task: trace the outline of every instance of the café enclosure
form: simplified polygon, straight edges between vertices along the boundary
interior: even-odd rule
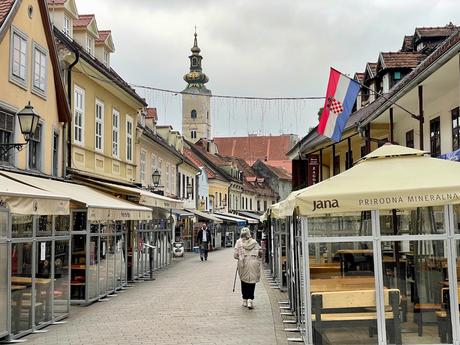
[[[289,305],[305,344],[460,344],[459,291],[458,277],[460,273],[460,165],[456,162],[432,158],[425,152],[396,145],[387,144],[367,155],[352,168],[323,182],[292,193],[285,201],[272,206],[268,216],[271,238],[271,269],[279,284],[287,289],[289,296]]]

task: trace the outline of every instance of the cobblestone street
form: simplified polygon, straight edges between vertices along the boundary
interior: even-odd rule
[[[179,259],[168,269],[157,273],[157,280],[134,283],[132,287],[105,302],[96,303],[87,307],[72,307],[72,313],[65,324],[49,326],[47,332],[26,337],[28,344],[60,345],[65,344],[79,345],[98,344],[203,344],[286,344],[284,333],[280,332],[279,315],[273,314],[269,296],[271,292],[265,281],[258,284],[256,289],[255,310],[249,310],[241,306],[239,279],[236,291],[232,294],[232,288],[235,265],[230,248],[211,252],[207,262],[201,262],[197,254],[187,253],[184,260]]]

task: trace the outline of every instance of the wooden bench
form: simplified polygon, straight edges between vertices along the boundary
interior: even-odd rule
[[[347,291],[337,291],[312,293],[312,317],[314,333],[314,345],[323,345],[324,329],[349,328],[352,333],[354,327],[367,327],[371,337],[377,327],[377,321],[375,289],[371,290]],[[385,318],[387,331],[389,338],[389,342],[397,345],[401,345],[401,332],[399,307],[400,301],[400,292],[396,289],[384,289]]]
[[[332,276],[336,276],[340,275],[340,267],[341,269],[340,263],[311,263],[310,266],[310,275],[311,279],[313,279],[328,278]]]

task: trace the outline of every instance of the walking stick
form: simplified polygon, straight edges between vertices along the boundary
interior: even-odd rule
[[[237,277],[238,265],[237,265],[234,278],[233,288],[233,292],[235,292],[236,279]]]

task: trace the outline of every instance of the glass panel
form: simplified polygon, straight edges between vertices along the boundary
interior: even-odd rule
[[[37,235],[38,237],[51,236],[52,234],[52,218],[54,218],[50,215],[44,215],[38,217],[38,222]]]
[[[91,236],[89,246],[89,256],[88,279],[87,283],[88,293],[88,298],[91,299],[97,298],[99,296],[98,289],[98,267],[99,257],[98,259],[99,238],[96,236]]]
[[[85,300],[85,293],[86,277],[85,273],[86,267],[86,235],[73,235],[72,238],[72,246],[71,269],[71,299],[76,300]],[[64,262],[63,263],[63,267],[65,267]]]
[[[372,242],[354,242],[352,243],[319,243],[309,244],[310,283],[311,295],[313,336],[314,344],[377,344],[376,299]]]
[[[2,239],[7,237],[8,225],[8,221],[9,213],[0,211],[0,239]]]
[[[359,213],[352,213],[340,215],[317,217],[312,217],[308,218],[308,231],[309,237],[322,237],[345,236],[368,236],[372,235],[371,220],[371,213],[367,211],[364,211]]]
[[[402,344],[432,344],[441,343],[442,337],[446,336],[447,328],[442,329],[446,322],[446,310],[442,305],[444,300],[448,300],[448,277],[445,241],[396,241],[392,242],[382,242],[384,289],[386,298],[390,298],[385,316],[387,328],[387,335],[388,343],[395,343],[394,333],[402,338]],[[391,294],[398,294],[398,299],[392,302],[400,301],[400,317],[396,319],[392,309]],[[404,332],[397,332],[397,329],[404,329]]]
[[[69,240],[55,241],[54,273],[54,316],[57,317],[65,315],[69,313],[69,272],[70,274],[69,265]],[[84,299],[84,294],[81,298]]]
[[[33,216],[29,215],[23,215],[13,214],[12,217],[12,236],[13,238],[17,238],[32,237],[33,235]]]
[[[8,263],[7,257],[8,253],[7,252],[7,243],[0,243],[0,262],[3,263],[0,267],[0,334],[1,334],[7,331],[7,321],[8,301],[8,268],[7,261]],[[2,214],[0,212],[0,217]]]
[[[99,276],[99,295],[102,296],[106,294],[108,284],[107,279],[107,237],[105,236],[101,236],[100,238],[99,255],[98,272]]]
[[[456,204],[458,205],[453,205],[453,210],[454,226],[454,230],[456,234],[460,234],[460,204]]]
[[[411,235],[434,234],[441,234],[445,233],[444,216],[444,209],[443,205],[438,207],[431,207],[397,210],[380,211],[380,226],[382,235]]]
[[[85,212],[72,212],[72,231],[86,231],[87,229],[87,213]]]
[[[36,254],[36,263],[35,286],[36,290],[35,297],[35,325],[49,322],[52,318],[51,306],[52,302],[51,265],[52,259],[51,255],[52,247],[52,241],[41,242],[36,242],[37,247]]]
[[[12,243],[11,260],[11,325],[12,333],[16,334],[22,331],[31,329],[32,325],[32,242],[26,243]]]
[[[65,215],[61,215],[63,216],[56,216],[55,219],[55,234],[58,236],[66,235],[69,234],[70,228],[70,217]]]
[[[123,275],[124,269],[124,261],[123,240],[123,236],[119,235],[116,236],[115,255],[115,259],[116,263],[115,264],[116,288],[122,287],[124,279]]]
[[[107,273],[108,275],[107,280],[107,291],[113,291],[115,288],[115,268],[116,270],[115,261],[116,263],[115,254],[115,236],[108,236],[107,239],[107,262],[108,266]]]

